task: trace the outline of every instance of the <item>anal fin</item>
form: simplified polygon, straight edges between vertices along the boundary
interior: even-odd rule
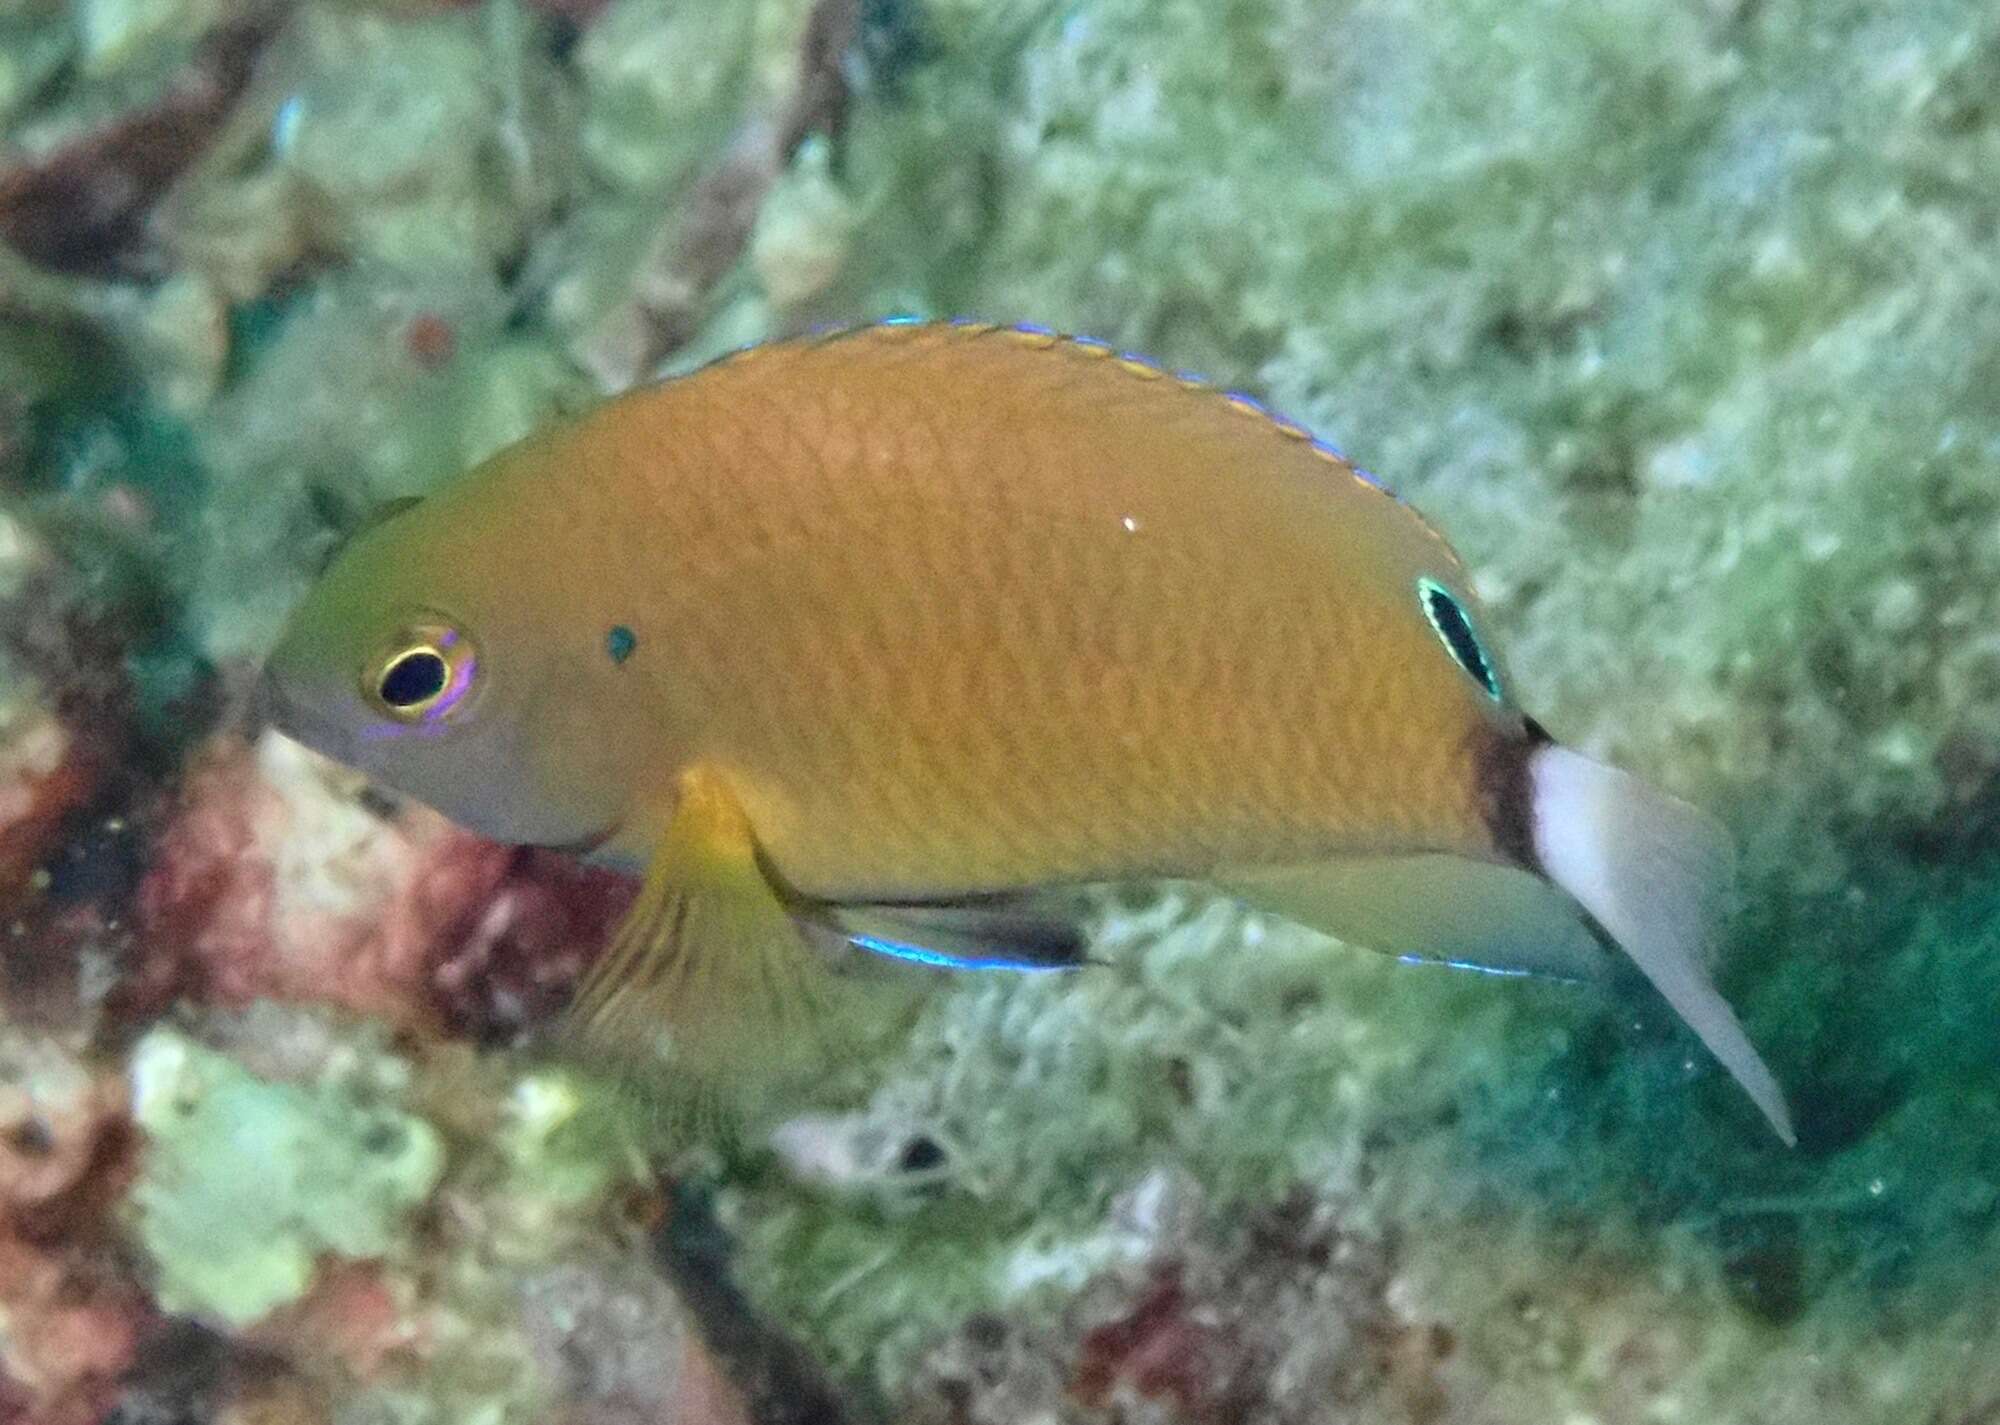
[[[1217,878],[1221,888],[1257,909],[1275,913],[1351,944],[1410,960],[1443,963],[1463,968],[1572,981],[1606,981],[1618,968],[1570,898],[1539,876],[1515,867],[1441,854],[1361,856],[1312,865],[1238,870]]]

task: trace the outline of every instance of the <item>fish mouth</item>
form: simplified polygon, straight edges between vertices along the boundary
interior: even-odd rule
[[[256,700],[256,711],[260,723],[305,746],[334,760],[352,764],[354,760],[355,740],[351,733],[312,702],[299,698],[271,666],[267,665],[259,678]]]

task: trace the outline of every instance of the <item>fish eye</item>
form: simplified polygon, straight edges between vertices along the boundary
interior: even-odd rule
[[[478,660],[469,639],[450,626],[425,624],[403,629],[363,677],[363,692],[378,709],[393,719],[408,723],[434,723],[459,707],[474,683]]]
[[[1427,577],[1418,580],[1419,599],[1429,623],[1456,663],[1497,703],[1503,696],[1495,670],[1462,605],[1443,585]]]
[[[415,648],[398,655],[385,670],[378,690],[383,701],[395,708],[408,710],[429,702],[445,689],[449,678],[449,667],[441,654],[429,648]]]

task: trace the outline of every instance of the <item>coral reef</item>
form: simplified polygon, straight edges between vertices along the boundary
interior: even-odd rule
[[[923,1422],[1980,1421],[1995,1415],[2000,963],[2000,505],[1994,230],[2000,18],[1980,4],[1350,0],[440,0],[31,0],[0,7],[0,1421],[765,1421],[883,1417]],[[1270,398],[1423,506],[1468,555],[1525,699],[1558,734],[1714,806],[1744,845],[1743,898],[1722,979],[1797,1099],[1801,1148],[1783,1152],[1652,1001],[1399,968],[1172,889],[1104,910],[1098,965],[1063,980],[974,976],[927,1007],[907,1043],[762,1142],[690,1149],[626,1092],[559,1066],[536,1045],[632,891],[557,854],[489,845],[262,731],[249,690],[256,662],[297,592],[360,522],[603,392],[768,336],[897,310],[1035,320],[1108,338]]]
[[[145,1255],[154,1302],[236,1342],[215,1373],[268,1357],[312,1408],[399,1419],[687,1420],[697,1425],[742,1425],[742,1394],[691,1329],[674,1290],[626,1243],[659,1214],[654,1191],[616,1150],[617,1126],[598,1122],[566,1079],[442,1052],[418,1062],[392,1052],[378,1026],[268,1005],[205,1017],[197,1033],[160,1027],[141,1040],[131,1056],[132,1118],[146,1145],[121,1210],[132,1246]],[[131,1374],[140,1385],[154,1378],[142,1365]]]
[[[113,1069],[86,1062],[59,1039],[9,1027],[0,1037],[0,1384],[0,1419],[31,1408],[52,1425],[96,1421],[112,1406],[145,1338],[159,1325],[142,1289],[122,1272],[105,1214],[131,1177],[131,1141],[122,1077]]]
[[[443,1165],[438,1136],[423,1121],[371,1107],[355,1088],[334,1078],[308,1092],[260,1083],[235,1064],[164,1030],[141,1041],[132,1054],[133,1120],[149,1142],[143,1173],[130,1198],[135,1240],[158,1264],[156,1298],[168,1310],[246,1326],[304,1294],[321,1254],[361,1259],[385,1256],[398,1241],[401,1219],[433,1191]]]
[[[33,134],[23,146],[29,151],[0,177],[0,240],[30,261],[60,271],[86,270],[108,264],[133,243],[145,215],[182,170],[201,151],[246,84],[258,51],[275,25],[275,13],[265,9],[217,26],[156,96],[130,112],[96,118],[69,134]],[[85,70],[116,71],[147,38],[141,27],[109,19],[110,6],[84,16],[79,39]]]

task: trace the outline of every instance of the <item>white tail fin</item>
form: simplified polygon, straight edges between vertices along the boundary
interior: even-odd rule
[[[1553,744],[1536,752],[1532,763],[1534,847],[1545,873],[1598,921],[1744,1089],[1788,1146],[1797,1141],[1781,1088],[1706,973],[1702,957],[1731,881],[1733,856],[1725,830],[1706,815],[1624,773]]]

